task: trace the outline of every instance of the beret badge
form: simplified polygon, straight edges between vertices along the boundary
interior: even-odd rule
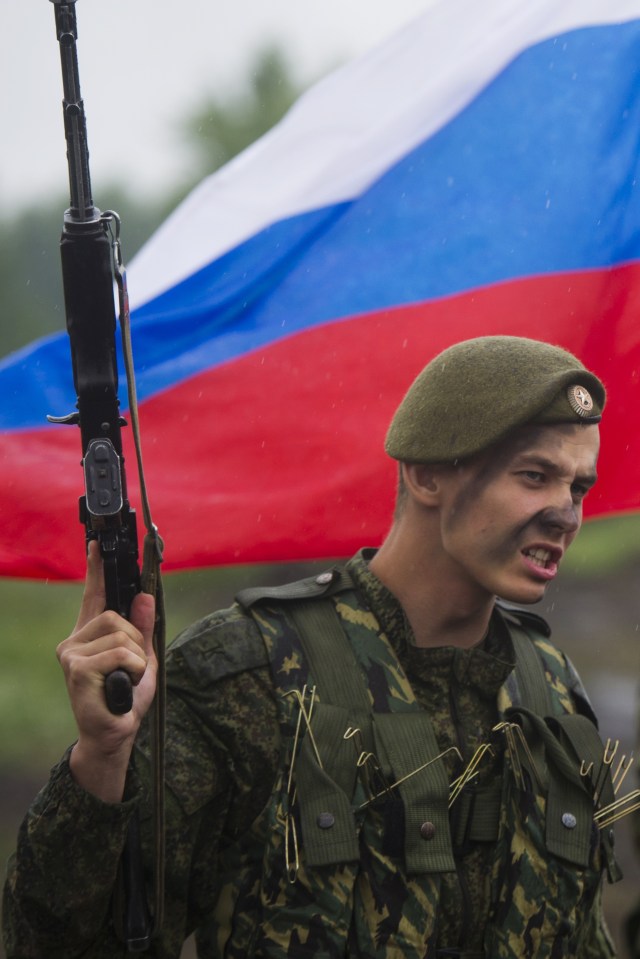
[[[567,387],[567,395],[568,401],[572,409],[578,416],[587,417],[591,415],[594,405],[593,400],[588,390],[584,386],[577,384]]]

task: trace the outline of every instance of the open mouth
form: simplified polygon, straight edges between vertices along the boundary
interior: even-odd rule
[[[555,551],[540,547],[523,550],[525,556],[529,558],[534,564],[542,569],[551,569],[556,567],[560,557],[560,551],[554,550]]]

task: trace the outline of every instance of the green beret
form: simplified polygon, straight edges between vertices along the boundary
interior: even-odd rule
[[[605,403],[605,389],[599,379],[568,351],[544,342],[513,336],[486,336],[456,344],[436,356],[417,377],[396,412],[387,433],[385,449],[390,456],[402,461],[427,463],[450,462],[470,456],[496,443],[517,427],[530,423],[598,423]]]

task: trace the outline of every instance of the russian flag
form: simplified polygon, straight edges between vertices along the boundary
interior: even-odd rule
[[[640,502],[640,441],[635,423],[640,403],[640,193],[640,0],[441,0],[379,49],[337,71],[304,94],[277,127],[195,190],[150,240],[129,269],[134,347],[147,479],[156,521],[166,542],[166,569],[216,564],[339,556],[380,540],[391,521],[396,465],[382,453],[389,418],[412,379],[432,356],[455,341],[476,335],[505,333],[543,338],[571,349],[605,381],[609,392],[598,486],[587,501],[592,515],[636,509]],[[75,404],[66,332],[7,357],[1,365],[0,574],[29,577],[81,577],[84,563],[76,506],[82,485],[78,429],[45,425],[46,413],[67,414]],[[134,458],[129,451],[129,484],[135,500]]]

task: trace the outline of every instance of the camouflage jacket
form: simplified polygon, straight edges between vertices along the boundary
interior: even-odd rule
[[[267,651],[254,619],[237,605],[191,626],[172,646],[168,674],[170,708],[168,733],[167,912],[163,935],[149,954],[159,957],[179,957],[183,940],[195,928],[201,957],[247,956],[253,942],[257,955],[367,955],[353,939],[356,922],[349,919],[347,937],[332,943],[326,895],[320,912],[309,906],[309,877],[302,831],[298,851],[290,823],[284,831],[289,761],[280,762],[281,750],[291,755],[290,731],[295,725],[295,697],[289,697],[283,712],[282,682],[272,680]],[[533,909],[525,889],[509,883],[510,875],[521,875],[518,842],[502,813],[499,838],[494,842],[459,836],[448,868],[419,878],[403,869],[382,869],[384,856],[398,863],[402,857],[401,804],[386,801],[367,808],[364,851],[380,861],[365,863],[357,899],[377,955],[398,959],[412,956],[395,936],[399,924],[414,929],[428,915],[424,955],[437,956],[436,948],[462,948],[460,955],[579,956],[585,959],[613,956],[599,906],[599,847],[590,843],[588,865],[565,867],[552,858],[544,889],[536,882]],[[7,957],[117,957],[125,954],[113,935],[108,903],[129,817],[136,806],[141,809],[144,847],[149,848],[146,739],[141,735],[126,802],[113,806],[100,803],[74,785],[64,759],[30,810],[22,829],[5,888],[4,925]],[[340,611],[348,628],[388,637],[407,682],[404,695],[427,711],[447,784],[466,766],[478,745],[490,741],[514,661],[509,632],[498,613],[486,643],[473,649],[420,650],[414,646],[401,608],[358,558],[349,565],[359,589]],[[564,711],[576,710],[575,677],[563,656],[548,643],[538,640],[549,681]],[[350,867],[320,865],[314,869],[342,912],[354,896]],[[502,782],[503,752],[485,755],[476,785],[489,791]],[[519,801],[526,828],[542,824],[544,800],[525,791]],[[290,636],[292,689],[303,679],[304,664]],[[288,939],[271,950],[271,929],[287,930]],[[271,850],[261,879],[261,864],[266,846]],[[287,664],[271,647],[271,663]],[[377,848],[379,835],[387,836],[388,848]]]

